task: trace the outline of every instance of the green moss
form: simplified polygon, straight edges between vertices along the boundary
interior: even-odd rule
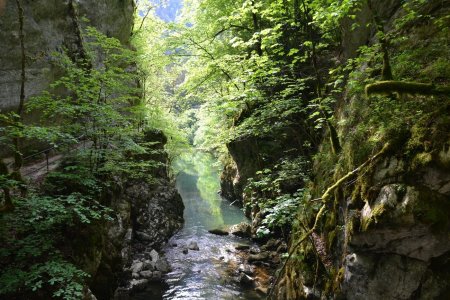
[[[327,240],[327,246],[329,252],[332,249],[334,241],[335,241],[337,235],[336,231],[338,230],[336,229],[334,230],[333,230],[329,232],[328,231]]]
[[[425,152],[421,153],[416,154],[412,161],[412,170],[420,168],[418,167],[423,167],[427,165],[432,162],[433,158],[431,153]]]
[[[362,232],[367,231],[370,226],[375,223],[379,223],[378,222],[380,218],[386,210],[385,205],[383,204],[378,204],[371,208],[371,211],[370,216],[362,217],[361,220],[361,230]]]
[[[331,230],[336,227],[336,218],[337,218],[336,214],[336,210],[334,208],[332,211],[328,212],[327,217],[325,222],[325,226],[324,228],[326,231]]]
[[[335,294],[339,294],[340,290],[340,285],[342,282],[344,278],[345,272],[345,268],[343,267],[341,267],[338,271],[335,277],[333,286],[333,290]]]
[[[392,93],[405,94],[415,94],[428,95],[437,94],[438,92],[435,86],[431,84],[412,82],[407,82],[395,81],[389,80],[391,81],[381,81],[371,84],[366,85],[365,90],[367,96],[375,94],[386,94],[388,95]]]

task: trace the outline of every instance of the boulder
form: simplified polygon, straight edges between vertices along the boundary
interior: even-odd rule
[[[274,239],[270,239],[266,244],[261,247],[261,249],[266,250],[275,250],[281,245],[282,241],[280,240]]]
[[[245,250],[246,250],[250,249],[250,245],[241,244],[237,244],[236,246],[235,244],[235,249],[240,251]]]
[[[268,261],[270,258],[270,253],[268,252],[260,252],[262,253],[254,254],[249,255],[248,260],[248,262],[253,263],[251,262],[255,262]]]
[[[156,270],[161,272],[164,273],[168,273],[170,271],[170,267],[168,263],[165,259],[160,259],[156,262],[155,266]]]
[[[251,236],[251,225],[247,223],[243,222],[240,223],[235,225],[233,225],[230,229],[230,233],[236,236],[246,238],[250,238]]]
[[[130,290],[135,291],[140,291],[145,290],[149,282],[148,279],[133,279],[130,283]]]
[[[254,275],[254,271],[252,266],[245,264],[240,264],[239,267],[238,271],[241,273],[248,274],[246,275],[252,276]]]
[[[229,232],[225,229],[221,228],[218,228],[214,229],[208,230],[209,233],[222,236],[229,235]]]
[[[144,262],[138,261],[136,263],[135,261],[131,267],[132,274],[133,273],[138,273],[143,270],[144,266]]]
[[[159,259],[159,254],[153,249],[150,253],[151,261],[156,263]]]
[[[161,280],[162,276],[162,273],[159,271],[154,271],[153,274],[153,279],[156,280]]]
[[[254,289],[256,290],[255,291],[259,294],[263,295],[263,296],[268,294],[268,288],[262,287],[258,287]]]
[[[190,250],[199,251],[199,248],[197,242],[194,241],[190,241],[189,246],[188,244],[188,249]]]
[[[239,283],[244,286],[252,287],[255,283],[253,278],[244,273],[241,273],[239,276]]]
[[[153,276],[153,272],[151,271],[142,271],[139,273],[140,277],[147,279],[151,279]]]

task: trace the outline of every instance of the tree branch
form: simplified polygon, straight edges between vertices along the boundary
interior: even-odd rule
[[[215,57],[203,46],[190,37],[188,39],[192,42],[194,46],[203,51],[204,51],[211,60],[216,61]],[[240,90],[236,83],[234,83],[232,78],[230,74],[222,68],[218,67],[218,68],[233,84],[238,91]]]
[[[271,299],[276,286],[281,278],[281,274],[284,272],[288,262],[291,258],[294,253],[301,244],[312,235],[317,228],[319,222],[325,213],[326,207],[334,191],[350,178],[357,174],[359,171],[378,158],[386,153],[390,148],[390,143],[386,143],[382,149],[376,154],[370,158],[358,167],[348,173],[337,181],[324,192],[321,198],[323,203],[315,217],[314,226],[306,232],[302,236],[294,246],[290,250],[287,258],[284,262],[282,267],[280,270],[272,288],[268,296],[268,299]]]

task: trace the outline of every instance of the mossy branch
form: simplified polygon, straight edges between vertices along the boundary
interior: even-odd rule
[[[401,94],[410,94],[433,95],[450,95],[450,87],[444,86],[436,86],[432,84],[414,82],[410,82],[394,81],[391,80],[387,81],[380,81],[372,84],[366,85],[365,90],[367,96],[374,94],[390,94],[395,92]]]
[[[300,245],[312,235],[317,228],[320,220],[325,215],[326,207],[330,200],[333,192],[349,179],[355,175],[369,164],[383,155],[390,149],[390,143],[386,143],[382,149],[376,154],[355,169],[349,172],[344,176],[337,181],[325,191],[320,199],[321,199],[323,203],[316,215],[314,223],[312,227],[305,233],[302,236],[291,249],[279,272],[272,288],[268,296],[268,299],[271,299],[276,286],[281,278],[281,274],[284,272],[288,262],[291,258],[294,253]]]

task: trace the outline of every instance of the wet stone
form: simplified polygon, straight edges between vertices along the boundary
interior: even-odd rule
[[[266,243],[266,244],[261,247],[261,249],[266,250],[276,250],[281,244],[281,240],[271,239]]]
[[[158,280],[160,280],[162,277],[162,273],[159,271],[154,271],[153,274],[153,279]]]
[[[133,279],[130,283],[131,288],[130,289],[134,291],[140,291],[144,290],[147,286],[149,281],[146,279]]]
[[[149,260],[148,260],[144,261],[143,271],[144,270],[153,270],[155,266],[155,263]]]
[[[153,249],[150,253],[151,261],[153,262],[157,262],[159,259],[159,254]]]
[[[251,247],[249,252],[252,254],[257,254],[261,252],[261,251],[258,247],[254,246]]]
[[[235,249],[240,251],[245,250],[251,249],[250,248],[250,246],[249,245],[241,244],[237,244],[236,246],[235,244]]]
[[[191,241],[188,246],[188,249],[191,250],[195,251],[199,251],[199,248],[197,242],[193,241]]]
[[[240,223],[235,225],[233,225],[230,229],[230,233],[234,235],[239,237],[243,237],[247,238],[251,237],[251,225],[247,223],[243,222]]]
[[[255,291],[262,295],[267,295],[268,293],[268,288],[262,287],[259,287],[255,288]]]
[[[140,276],[144,278],[149,279],[153,277],[153,272],[151,271],[143,271],[139,273]]]
[[[131,267],[131,271],[134,273],[139,273],[142,269],[143,271],[144,264],[143,262],[135,262]]]
[[[238,269],[240,273],[244,273],[250,276],[254,275],[254,271],[252,267],[249,265],[241,264]]]
[[[222,236],[229,235],[228,231],[224,229],[220,228],[215,228],[217,229],[213,229],[208,231],[209,233]]]
[[[262,253],[254,254],[249,255],[248,260],[250,262],[265,261],[269,260],[270,256],[271,255],[267,252],[260,252]]]
[[[254,279],[246,274],[245,273],[241,273],[239,277],[239,282],[241,285],[248,286],[253,286],[254,284]]]
[[[160,259],[160,260],[156,262],[155,268],[159,271],[163,272],[161,273],[166,273],[170,271],[170,267],[166,260]]]

